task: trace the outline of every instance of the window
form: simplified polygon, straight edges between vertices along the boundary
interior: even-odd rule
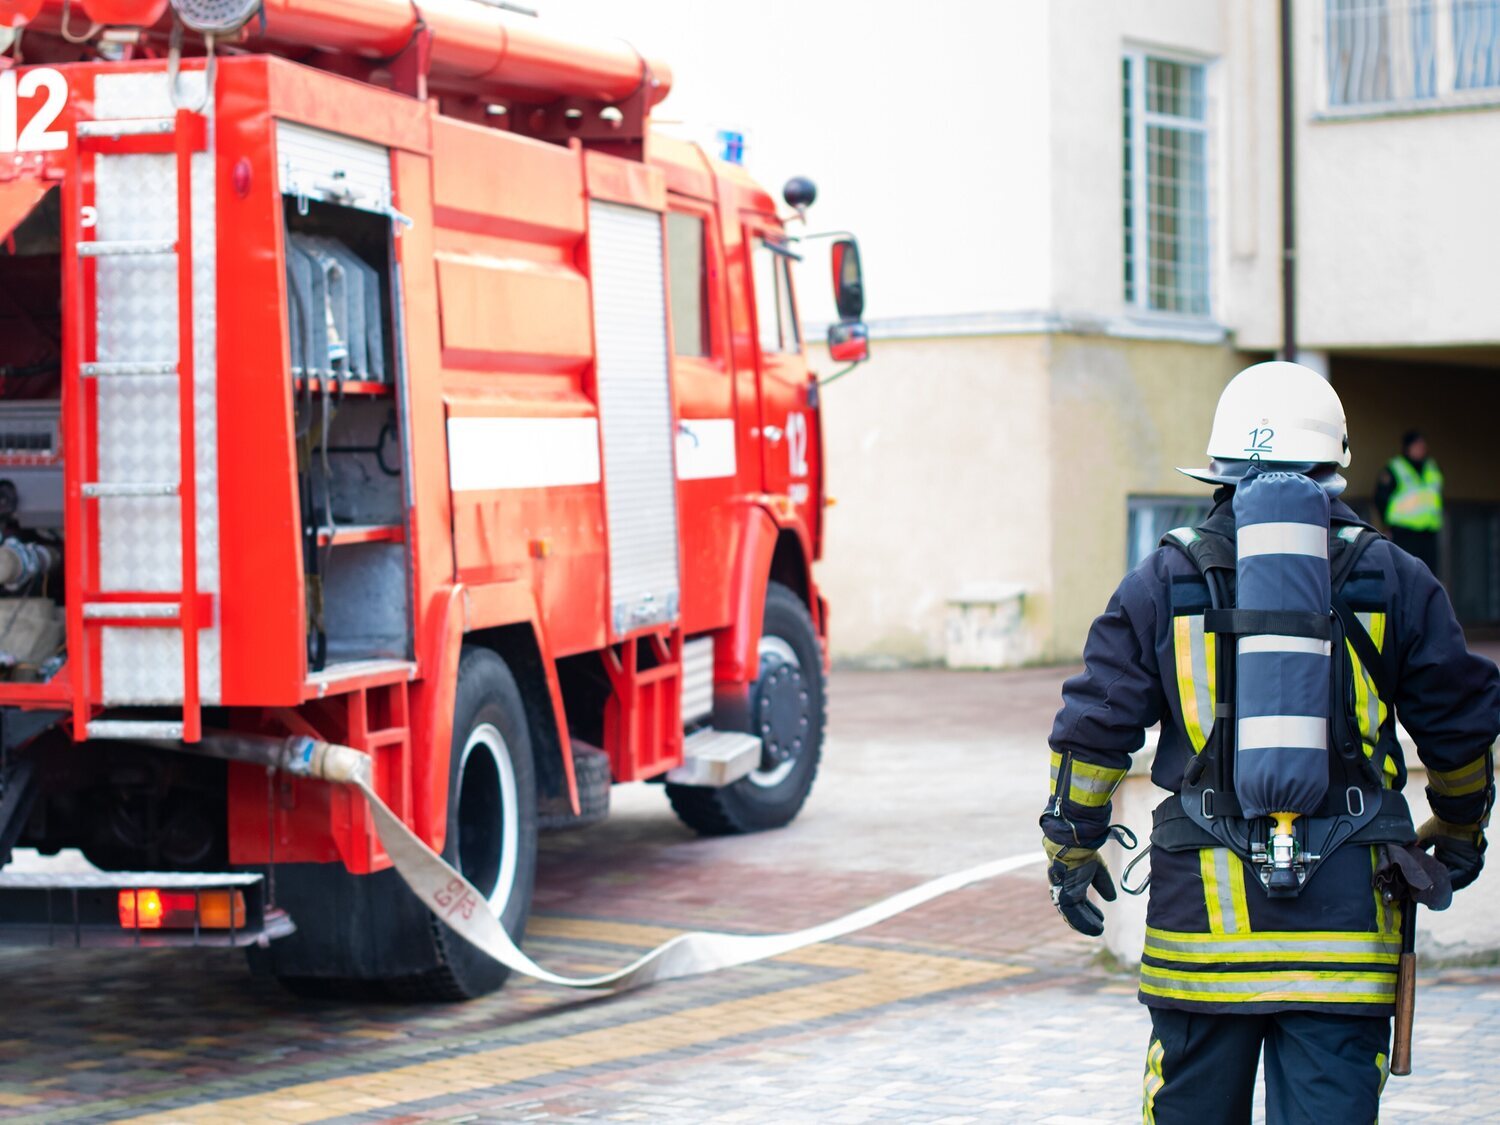
[[[1208,221],[1206,72],[1204,66],[1133,53],[1122,62],[1123,93],[1124,294],[1127,303],[1143,310],[1207,317],[1210,312]]]
[[[675,354],[679,356],[708,357],[711,353],[711,337],[709,320],[708,273],[705,239],[706,221],[699,215],[669,211],[666,221],[670,307]]]
[[[1129,497],[1128,502],[1127,569],[1133,569],[1153,551],[1167,532],[1176,528],[1197,526],[1207,515],[1212,505],[1207,497]]]
[[[1324,57],[1327,107],[1334,109],[1353,107],[1390,107],[1413,103],[1429,106],[1468,91],[1500,91],[1500,0],[1324,0]]]
[[[799,352],[801,345],[790,280],[790,255],[774,248],[762,238],[754,242],[753,260],[756,313],[761,354]]]

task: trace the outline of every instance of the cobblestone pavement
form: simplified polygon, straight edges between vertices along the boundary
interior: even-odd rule
[[[581,998],[519,980],[498,995],[464,1006],[363,1006],[295,1001],[224,953],[0,953],[10,1038],[0,1037],[0,1117],[8,1121],[121,1120],[223,1122],[577,1120],[676,1122],[1120,1122],[1138,1119],[1139,1080],[1148,1023],[1129,978],[1098,964],[1094,945],[1066,930],[1049,907],[1039,866],[966,890],[854,937],[756,965],[612,998]],[[699,841],[676,824],[660,792],[645,785],[616,791],[616,815],[597,829],[546,837],[528,949],[544,963],[575,972],[615,965],[685,927],[777,932],[821,921],[942,872],[1035,848],[1035,818],[1046,767],[1041,745],[1056,702],[1057,671],[1006,674],[846,673],[838,676],[827,765],[804,815],[790,829],[753,838]],[[1500,970],[1459,970],[1429,975],[1420,990],[1415,1077],[1391,1082],[1382,1121],[1490,1120],[1500,1116],[1500,1085],[1490,1064],[1500,1046]]]

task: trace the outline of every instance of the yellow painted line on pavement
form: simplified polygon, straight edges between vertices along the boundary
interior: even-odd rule
[[[229,1098],[131,1120],[156,1124],[263,1121],[300,1125],[372,1109],[387,1109],[436,1097],[494,1089],[511,1083],[602,1063],[622,1061],[687,1047],[701,1046],[732,1036],[782,1029],[953,989],[983,984],[1032,971],[1022,966],[848,945],[829,944],[804,948],[779,960],[854,971],[851,975],[666,1014],[645,1017],[569,1035],[489,1049],[453,1058],[429,1060],[373,1074],[362,1073],[288,1086],[269,1093]],[[677,931],[656,927],[565,919],[534,919],[530,930],[534,935],[650,947]]]

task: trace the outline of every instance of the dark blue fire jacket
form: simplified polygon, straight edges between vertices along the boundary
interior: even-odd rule
[[[1400,906],[1385,904],[1371,886],[1375,848],[1351,845],[1334,852],[1296,898],[1269,898],[1249,866],[1224,847],[1152,853],[1148,927],[1140,988],[1142,1001],[1151,1006],[1249,1013],[1297,1008],[1374,1015],[1390,1014],[1400,943]],[[1126,576],[1087,636],[1084,671],[1066,682],[1052,733],[1052,795],[1041,822],[1046,836],[1056,842],[1098,847],[1107,836],[1113,791],[1123,779],[1147,729],[1161,723],[1152,781],[1176,793],[1192,756],[1203,749],[1214,722],[1217,635],[1203,630],[1209,592],[1191,559],[1174,548],[1162,547]],[[1395,699],[1381,699],[1350,645],[1349,700],[1367,754],[1386,750],[1387,786],[1399,787],[1395,718],[1406,728],[1428,773],[1428,797],[1435,813],[1453,824],[1477,824],[1485,815],[1492,785],[1491,746],[1500,732],[1500,675],[1492,662],[1469,652],[1445,591],[1424,565],[1384,539],[1370,544],[1341,590],[1394,673]],[[1337,500],[1331,507],[1335,529],[1361,522]],[[1227,514],[1229,490],[1223,490],[1214,514]]]

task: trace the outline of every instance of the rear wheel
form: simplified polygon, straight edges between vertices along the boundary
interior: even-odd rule
[[[814,783],[820,760],[826,720],[826,682],[819,639],[807,607],[793,591],[773,581],[768,588],[760,643],[758,676],[751,686],[749,731],[764,740],[760,767],[728,786],[716,789],[667,784],[668,796],[677,815],[700,835],[720,835],[751,832],[786,826],[798,815]]]
[[[457,687],[450,774],[447,836],[443,855],[486,899],[488,908],[518,945],[523,937],[533,892],[537,849],[536,787],[530,737],[520,692],[507,665],[492,651],[472,647],[462,654]],[[391,992],[399,998],[456,1001],[478,997],[501,987],[510,972],[429,914],[426,918],[440,967],[388,982]]]

